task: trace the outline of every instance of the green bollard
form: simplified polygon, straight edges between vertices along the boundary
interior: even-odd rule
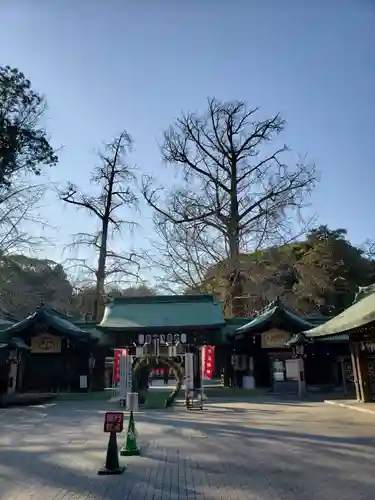
[[[137,444],[135,424],[134,420],[133,411],[130,411],[130,416],[128,428],[125,445],[123,447],[120,451],[120,456],[140,456],[140,449]]]

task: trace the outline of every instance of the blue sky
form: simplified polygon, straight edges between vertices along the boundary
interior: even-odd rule
[[[375,105],[375,2],[371,0],[257,0],[250,1],[194,0],[187,2],[167,0],[106,0],[19,0],[15,2],[1,2],[0,63],[18,67],[47,98],[49,106],[47,126],[55,145],[63,145],[59,164],[49,175],[54,182],[69,180],[85,187],[95,158],[92,151],[126,127],[135,140],[135,151],[132,158],[142,171],[163,178],[164,172],[158,146],[163,131],[182,110],[204,110],[208,95],[223,99],[242,99],[252,106],[260,106],[263,114],[282,113],[289,123],[284,139],[295,150],[316,162],[322,178],[311,200],[320,222],[335,228],[346,227],[353,242],[360,243],[367,238],[375,238],[374,217],[375,170],[373,148]],[[44,250],[50,257],[58,260],[62,258],[62,249],[72,233],[85,230],[91,222],[86,215],[64,207],[50,195],[48,199],[48,221],[59,229],[53,233],[56,245]],[[150,212],[143,210],[142,229],[137,231],[136,245],[143,245],[151,233]],[[120,244],[127,248],[126,239]]]

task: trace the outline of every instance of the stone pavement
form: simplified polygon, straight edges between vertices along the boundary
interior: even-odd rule
[[[356,400],[336,400],[333,399],[329,400],[325,400],[324,403],[339,406],[345,408],[362,412],[372,414],[375,416],[375,402],[363,403]]]
[[[32,408],[12,408],[4,410],[0,416],[0,500],[7,500],[177,500],[214,499],[237,500],[373,500],[375,489],[375,422],[372,415],[346,411],[338,407],[321,404],[253,400],[253,403],[210,403],[204,413],[189,413],[182,409],[169,412],[154,412],[136,414],[136,423],[143,453],[142,457],[120,458],[128,467],[124,475],[104,477],[95,474],[104,461],[107,438],[102,431],[104,411],[114,407],[97,402],[60,402]]]

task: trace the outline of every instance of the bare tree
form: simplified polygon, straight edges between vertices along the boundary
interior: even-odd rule
[[[164,251],[175,265],[174,272],[179,273],[176,259],[183,270],[182,277],[189,276],[193,267],[194,280],[201,281],[202,269],[218,260],[228,262],[226,278],[232,314],[239,314],[243,310],[242,291],[241,254],[290,238],[296,226],[296,216],[301,217],[301,209],[316,180],[315,167],[302,161],[286,162],[286,156],[292,154],[286,145],[279,145],[279,136],[285,127],[285,121],[278,115],[265,119],[257,118],[258,108],[248,110],[242,101],[222,102],[210,98],[207,111],[204,115],[183,114],[164,135],[162,151],[165,162],[177,169],[179,184],[166,191],[155,187],[155,180],[148,177],[143,180],[143,195],[155,213],[154,220]],[[177,246],[184,249],[184,257],[178,260]],[[190,268],[185,264],[188,259]]]
[[[0,253],[4,255],[26,251],[39,245],[46,240],[41,235],[41,230],[46,224],[45,220],[38,214],[40,203],[48,186],[42,185],[29,185],[25,182],[20,182],[9,188],[0,188]],[[29,230],[34,227],[34,236]]]
[[[152,250],[147,252],[148,263],[158,268],[159,274],[155,277],[158,287],[169,293],[181,292],[186,293],[198,293],[213,292],[212,286],[214,281],[212,278],[212,273],[222,261],[225,250],[221,245],[222,241],[207,239],[207,235],[201,226],[193,224],[177,225],[155,213],[154,218],[154,227],[157,238],[153,243]],[[218,284],[218,277],[216,277],[215,283]]]
[[[365,256],[369,259],[374,260],[375,258],[375,242],[371,240],[366,240],[366,241],[362,246],[363,252]]]
[[[60,199],[65,202],[88,211],[90,215],[94,217],[97,223],[97,230],[93,233],[84,232],[76,235],[74,245],[85,246],[95,250],[97,257],[97,265],[95,269],[83,259],[76,259],[75,264],[95,276],[95,295],[94,318],[98,320],[101,313],[105,291],[105,287],[113,277],[112,283],[118,280],[121,276],[133,277],[137,276],[139,267],[135,253],[123,254],[118,254],[110,248],[110,241],[116,233],[120,233],[124,226],[132,226],[133,222],[124,219],[120,216],[121,209],[137,207],[137,198],[134,187],[136,179],[134,168],[127,163],[127,157],[132,148],[132,140],[127,132],[123,131],[119,136],[105,146],[104,151],[99,153],[100,165],[94,168],[91,181],[97,188],[96,194],[87,194],[83,192],[75,185],[71,183],[63,190],[59,192]]]

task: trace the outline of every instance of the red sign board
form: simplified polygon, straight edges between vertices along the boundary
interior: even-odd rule
[[[116,383],[120,382],[120,359],[121,357],[126,355],[128,350],[124,349],[115,349],[114,352],[114,357],[113,370],[112,381]]]
[[[104,432],[109,432],[118,433],[122,432],[123,428],[124,418],[124,414],[121,412],[106,412],[105,415],[104,428]]]
[[[202,346],[203,368],[203,377],[208,379],[212,379],[213,375],[214,363],[214,353],[215,347],[213,346],[204,346],[203,348]]]

